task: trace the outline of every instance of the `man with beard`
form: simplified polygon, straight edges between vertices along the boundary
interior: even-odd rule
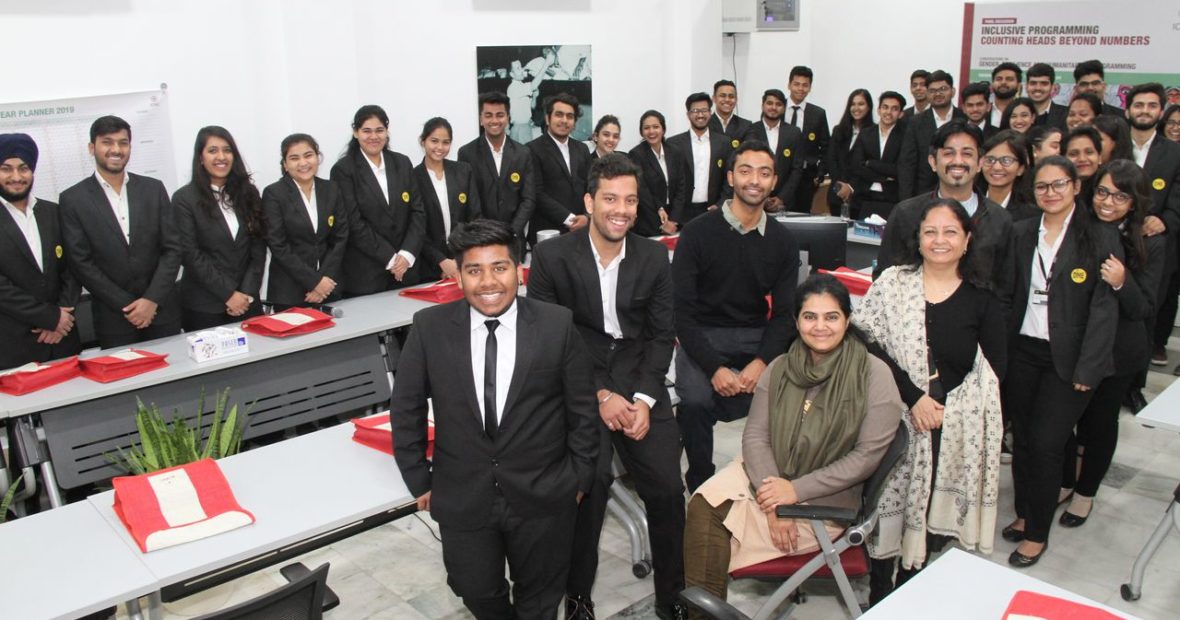
[[[766,203],[767,211],[776,212],[788,207],[794,211],[809,211],[810,205],[803,206],[795,203],[797,188],[802,178],[802,159],[800,151],[803,141],[802,133],[792,125],[782,122],[787,98],[781,90],[770,89],[764,92],[762,99],[762,121],[753,125],[746,131],[743,141],[754,140],[768,145],[774,154],[776,182]]]
[[[575,231],[589,222],[584,212],[583,198],[590,160],[589,150],[583,142],[571,139],[571,133],[581,113],[578,100],[570,94],[560,93],[545,99],[546,130],[542,135],[527,144],[533,159],[532,165],[536,175],[536,207],[530,222],[528,237],[530,245],[535,244],[537,232],[545,229]]]
[[[963,112],[953,106],[955,91],[953,85],[953,77],[944,71],[938,70],[931,73],[927,88],[931,101],[930,107],[910,120],[907,125],[898,164],[899,172],[899,198],[904,199],[930,191],[937,185],[937,177],[926,161],[932,139],[938,129],[955,119],[965,118]]]
[[[675,357],[678,395],[677,419],[688,463],[685,479],[690,493],[713,474],[713,427],[717,421],[730,421],[746,417],[756,384],[768,362],[785,351],[796,332],[791,317],[800,261],[796,242],[785,226],[763,213],[776,183],[776,159],[765,142],[749,139],[736,148],[728,180],[734,191],[734,198],[687,224],[681,232],[672,267],[676,335],[680,345]]]
[[[905,242],[916,238],[923,208],[929,201],[939,198],[949,198],[959,201],[971,217],[974,230],[971,241],[977,274],[983,279],[994,284],[1006,255],[1012,225],[1010,216],[1006,209],[975,190],[973,183],[980,169],[980,161],[983,138],[978,128],[960,120],[951,122],[939,129],[930,147],[927,163],[937,174],[938,186],[933,192],[923,193],[897,204],[886,224],[876,266],[873,273],[874,279],[903,254]]]
[[[716,82],[713,88],[713,99],[716,104],[716,111],[709,119],[709,127],[713,131],[730,137],[732,148],[736,148],[741,139],[752,123],[736,114],[738,98],[736,86],[733,81],[723,79]]]
[[[104,116],[94,121],[90,129],[89,151],[96,161],[96,172],[61,193],[62,232],[71,269],[81,285],[91,293],[95,331],[101,348],[111,348],[177,334],[180,330],[180,307],[176,279],[181,261],[179,243],[175,229],[168,195],[162,183],[154,178],[128,173],[125,169],[131,154],[131,130],[126,120],[113,116]]]
[[[725,165],[732,150],[730,138],[723,133],[711,129],[709,121],[712,101],[708,94],[699,92],[690,95],[686,100],[686,111],[691,130],[667,138],[667,143],[686,155],[688,166],[685,177],[688,181],[689,204],[681,219],[684,223],[717,206],[722,198],[729,197],[728,186],[722,183],[725,173]]]
[[[1125,114],[1123,109],[1106,102],[1106,89],[1104,67],[1099,60],[1089,60],[1078,63],[1075,67],[1073,73],[1075,81],[1074,93],[1089,93],[1098,97],[1103,103],[1103,114],[1111,115],[1122,119]]]
[[[26,134],[0,134],[0,203],[4,207],[0,222],[7,241],[0,244],[0,343],[0,369],[12,368],[31,362],[42,362],[75,354],[81,349],[73,313],[81,290],[67,268],[68,259],[62,246],[58,205],[31,196],[39,152],[34,140]]]
[[[990,119],[991,126],[999,128],[1004,111],[1013,99],[1019,95],[1023,72],[1019,66],[1012,62],[1002,62],[993,69],[991,87],[993,97]]]
[[[598,546],[612,478],[611,459],[616,449],[644,504],[652,548],[657,615],[664,619],[683,616],[675,598],[683,586],[683,545],[685,510],[679,463],[680,437],[664,382],[673,351],[672,290],[667,247],[629,231],[637,219],[640,169],[627,156],[615,152],[593,161],[584,204],[592,222],[586,228],[537,246],[532,259],[528,297],[569,307],[593,363],[599,415],[599,445],[594,483],[578,511],[570,573],[566,587],[566,619],[593,620],[592,592],[598,563]]]
[[[969,83],[961,92],[961,108],[968,122],[980,129],[984,136],[985,141],[998,131],[998,126],[990,124],[990,104],[988,99],[989,87],[986,82]]]
[[[919,115],[929,108],[928,83],[931,73],[923,69],[918,69],[911,74],[910,81],[910,88],[911,94],[914,100],[914,105],[904,109],[903,116],[905,120]]]
[[[1066,131],[1066,121],[1068,114],[1068,107],[1052,102],[1055,79],[1055,70],[1051,65],[1044,63],[1036,63],[1029,68],[1026,73],[1026,91],[1029,98],[1033,100],[1037,110],[1035,125],[1048,125]]]

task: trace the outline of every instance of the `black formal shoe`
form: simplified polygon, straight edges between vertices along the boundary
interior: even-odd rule
[[[1016,529],[1011,526],[1003,527],[1001,534],[1003,539],[1009,542],[1018,543],[1024,541],[1024,531]]]
[[[1130,410],[1134,414],[1138,414],[1147,405],[1147,401],[1141,391],[1137,389],[1129,391],[1122,405]]]
[[[1085,516],[1080,516],[1070,512],[1067,510],[1062,513],[1059,519],[1059,524],[1065,527],[1072,528],[1080,527],[1082,525],[1087,521],[1089,514],[1092,514],[1093,510],[1093,504],[1092,502],[1090,512]]]
[[[566,609],[565,620],[595,620],[594,609],[594,605],[588,597],[578,596],[567,596],[566,601]]]
[[[662,620],[687,620],[688,616],[688,612],[686,607],[680,603],[675,602],[669,605],[662,605],[658,604],[655,606],[656,616]]]
[[[1015,568],[1026,568],[1035,565],[1041,558],[1047,550],[1048,544],[1046,540],[1040,552],[1034,556],[1027,556],[1019,552],[1014,550],[1009,557],[1008,563]]]

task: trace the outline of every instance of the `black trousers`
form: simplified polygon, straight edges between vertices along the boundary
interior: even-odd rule
[[[439,524],[448,585],[478,620],[553,620],[561,600],[568,570],[577,504],[572,496],[566,509],[541,517],[523,518],[516,514],[500,494],[492,503],[492,513],[487,526],[474,530],[459,530]],[[506,560],[513,583],[511,600],[504,570]]]
[[[619,431],[611,432],[600,422],[600,443],[595,481],[590,493],[579,505],[569,575],[566,587],[566,594],[590,598],[598,566],[598,547],[613,477],[611,473],[612,449],[617,451],[644,504],[647,516],[657,605],[667,606],[675,602],[677,594],[684,588],[683,563],[683,544],[685,520],[684,488],[680,479],[680,437],[677,425],[666,402],[660,402],[653,412],[649,432],[641,441],[634,441]]]
[[[1016,515],[1025,520],[1025,540],[1046,543],[1056,507],[1063,469],[1063,456],[1067,440],[1090,400],[1093,393],[1076,391],[1071,383],[1063,380],[1058,376],[1052,362],[1049,342],[1020,335],[1010,353],[1008,372],[1004,386],[1005,402],[1009,411],[1014,441],[1012,470],[1014,482]]]
[[[1172,265],[1165,265],[1165,272],[1162,277],[1158,293],[1157,312],[1154,318],[1154,325],[1152,341],[1156,347],[1165,347],[1172,332],[1178,309],[1178,296],[1180,296],[1180,269],[1177,269],[1175,252],[1169,251],[1168,256],[1172,260]],[[1169,239],[1168,245],[1172,246],[1177,243],[1175,239]]]
[[[817,188],[815,184],[815,174],[816,170],[813,168],[807,168],[802,171],[802,176],[796,189],[793,204],[788,205],[790,212],[811,213],[812,209],[812,204]]]
[[[1109,377],[1100,384],[1078,422],[1077,431],[1077,443],[1085,447],[1081,471],[1076,477],[1075,492],[1086,497],[1094,497],[1111,464],[1117,446],[1119,427],[1118,421],[1123,398],[1135,378],[1134,373]],[[1068,465],[1076,471],[1076,449],[1072,452],[1066,451],[1065,456]]]

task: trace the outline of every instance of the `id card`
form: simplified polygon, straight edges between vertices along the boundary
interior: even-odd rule
[[[1047,290],[1043,290],[1033,289],[1031,300],[1033,304],[1040,305],[1048,305],[1049,296]]]

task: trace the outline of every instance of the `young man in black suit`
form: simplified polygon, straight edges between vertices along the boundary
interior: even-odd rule
[[[126,120],[113,116],[104,116],[94,121],[90,129],[89,153],[95,158],[96,172],[61,193],[62,234],[71,269],[81,285],[91,293],[94,325],[100,347],[111,348],[178,334],[181,326],[179,297],[176,281],[181,259],[179,242],[174,225],[169,197],[162,183],[156,179],[129,173],[125,169],[131,154],[131,130]]]
[[[1036,106],[1037,110],[1037,117],[1034,124],[1056,127],[1065,132],[1066,122],[1069,107],[1052,102],[1055,80],[1055,69],[1047,63],[1036,63],[1026,70],[1026,93]]]
[[[747,130],[742,141],[753,140],[768,145],[774,155],[776,182],[765,205],[768,211],[775,212],[785,209],[803,212],[803,208],[795,203],[797,190],[803,176],[800,152],[803,141],[802,133],[795,127],[782,121],[787,99],[782,90],[770,89],[764,92],[762,99],[762,119]]]
[[[1019,66],[1012,62],[1002,62],[992,69],[991,90],[992,94],[991,109],[989,120],[991,126],[999,128],[1004,111],[1007,107],[1020,93],[1023,71]]]
[[[1089,60],[1078,63],[1075,67],[1073,73],[1075,81],[1074,93],[1091,93],[1098,97],[1103,103],[1103,114],[1111,115],[1120,118],[1124,118],[1125,112],[1123,108],[1106,103],[1106,90],[1104,66],[1099,60]]]
[[[953,120],[966,118],[963,112],[953,106],[955,92],[953,77],[944,71],[937,70],[930,74],[928,90],[932,104],[922,113],[909,120],[899,157],[899,198],[903,200],[932,190],[937,186],[938,178],[927,162],[931,141],[938,129]]]
[[[729,136],[732,148],[736,148],[750,126],[752,122],[737,115],[736,110],[738,99],[736,86],[733,81],[724,79],[716,82],[713,87],[713,99],[716,104],[716,112],[709,117],[709,130]]]
[[[928,81],[931,74],[928,70],[918,69],[912,72],[910,79],[910,87],[911,95],[914,100],[914,105],[905,109],[903,115],[906,120],[920,114],[929,108]]]
[[[689,466],[685,479],[690,492],[714,474],[712,426],[718,421],[730,421],[746,417],[755,386],[768,362],[784,352],[795,334],[794,322],[790,320],[800,264],[798,246],[787,228],[765,213],[775,182],[775,159],[765,142],[749,139],[737,148],[727,182],[734,188],[734,198],[686,225],[679,239],[672,268],[676,334],[680,345],[676,355],[676,388],[681,400],[676,413]]]
[[[685,174],[688,205],[680,223],[683,224],[711,209],[716,208],[722,199],[730,196],[728,185],[723,183],[728,158],[733,149],[731,139],[723,133],[712,129],[710,125],[712,100],[707,93],[699,92],[688,96],[685,103],[690,129],[667,139],[667,143],[684,155],[688,166]]]
[[[990,104],[989,100],[990,88],[988,82],[975,82],[965,85],[960,94],[960,105],[968,123],[973,125],[980,129],[984,136],[985,141],[998,131],[998,126],[991,125],[990,118]]]
[[[860,196],[861,218],[875,214],[887,219],[893,207],[898,202],[898,160],[905,129],[899,126],[906,98],[896,91],[884,91],[878,99],[878,124],[861,132],[853,148],[850,163],[856,195]]]
[[[525,239],[526,228],[534,212],[536,204],[536,180],[530,150],[507,135],[510,111],[510,101],[506,94],[499,92],[489,92],[479,95],[479,123],[483,134],[458,149],[458,160],[469,164],[474,172],[484,217],[508,224],[521,242]]]
[[[451,250],[458,263],[464,299],[417,312],[399,362],[391,402],[395,454],[399,469],[420,510],[429,510],[439,526],[449,585],[477,619],[552,619],[565,589],[578,504],[591,489],[599,440],[592,367],[568,309],[518,296],[519,261],[515,236],[505,223],[477,219],[456,229],[450,237]],[[436,435],[432,461],[426,457],[428,398],[432,398]],[[506,560],[513,581],[511,601],[504,570]]]
[[[0,134],[0,203],[3,207],[0,217],[0,239],[7,241],[0,244],[0,343],[0,370],[15,367],[32,362],[42,362],[75,354],[81,349],[73,313],[81,290],[68,269],[60,233],[58,205],[31,196],[39,152],[34,140],[26,134]]]
[[[637,220],[640,169],[625,156],[616,152],[596,160],[591,168],[585,205],[592,221],[587,228],[536,247],[529,282],[529,298],[568,307],[593,361],[598,402],[600,444],[594,486],[579,511],[570,576],[567,584],[567,619],[591,620],[594,616],[590,597],[598,563],[598,545],[611,483],[612,443],[634,481],[646,509],[652,549],[657,613],[662,618],[678,617],[677,593],[684,587],[682,550],[685,518],[683,487],[680,478],[680,435],[664,384],[673,349],[672,288],[667,249],[661,244],[628,231]]]
[[[788,86],[790,100],[784,116],[787,123],[799,129],[804,139],[801,143],[799,156],[802,173],[792,204],[792,210],[807,213],[811,212],[812,200],[817,187],[823,180],[825,174],[824,163],[827,150],[830,140],[830,129],[825,110],[821,107],[807,102],[806,99],[811,90],[813,81],[813,71],[807,66],[795,66],[790,70]]]
[[[528,237],[530,245],[535,244],[537,232],[545,229],[574,231],[587,225],[588,219],[584,211],[583,199],[590,158],[588,146],[570,137],[581,111],[576,97],[566,93],[560,93],[545,99],[546,132],[527,144],[533,159],[533,167],[536,172],[536,207],[530,222]]]

